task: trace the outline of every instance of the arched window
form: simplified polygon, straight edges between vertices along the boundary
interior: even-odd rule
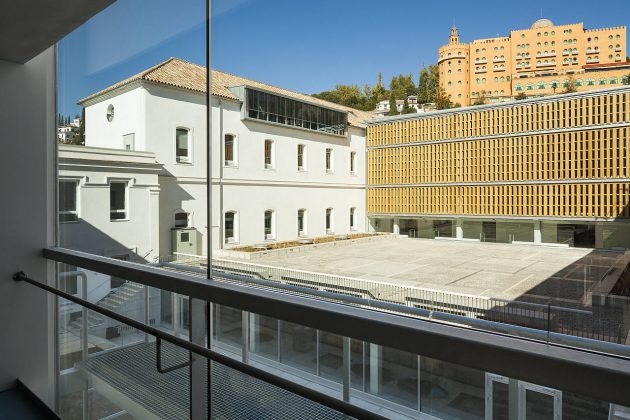
[[[185,228],[189,227],[189,214],[185,212],[178,212],[174,214],[174,227],[177,228]]]
[[[350,219],[350,229],[351,231],[355,231],[359,228],[356,227],[358,226],[357,223],[358,222],[357,218],[358,212],[357,214],[357,209],[356,207],[352,207],[351,209],[350,207],[350,215],[349,213]]]
[[[547,86],[546,82],[542,81],[538,83],[538,89],[546,89],[547,87]]]
[[[575,81],[575,85],[578,86],[583,86],[584,84],[583,80],[581,79],[576,79]]]
[[[614,85],[612,84],[616,84],[618,83],[618,79],[615,77],[611,77],[613,78],[610,78],[609,84]]]
[[[298,236],[306,236],[307,234],[307,210],[305,209],[299,209],[297,215],[297,224]]]
[[[275,210],[266,210],[264,213],[264,236],[265,240],[275,240]]]
[[[532,83],[528,83],[526,86],[526,90],[533,90],[534,88],[534,84]]]
[[[325,211],[325,229],[327,234],[332,234],[334,231],[334,210],[331,208],[327,208]]]
[[[522,91],[523,89],[521,84],[515,84],[514,86],[514,90],[517,91]]]
[[[599,85],[606,85],[607,80],[605,79],[607,78],[600,78],[599,83]]]
[[[566,80],[563,80],[562,85],[563,87],[567,87],[571,84],[570,83],[569,79],[564,79]]]
[[[238,243],[238,230],[237,211],[229,211],[225,213],[224,220],[224,240],[226,244],[234,243]]]
[[[587,79],[587,85],[590,86],[594,86],[596,83],[595,79],[589,78],[591,79]]]

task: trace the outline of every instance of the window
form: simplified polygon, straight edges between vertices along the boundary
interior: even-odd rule
[[[601,78],[599,81],[599,85],[606,85],[606,80],[605,78]]]
[[[350,154],[350,173],[353,174],[357,174],[357,152],[353,151]]]
[[[237,236],[237,213],[234,211],[229,211],[225,213],[224,222],[224,229],[225,243],[227,244],[238,243]]]
[[[236,166],[235,149],[235,136],[231,134],[226,134],[224,137],[224,166]]]
[[[334,168],[333,165],[333,149],[331,148],[327,148],[325,152],[325,157],[326,173],[333,173]]]
[[[575,84],[577,86],[583,86],[584,84],[583,80],[581,79],[576,79]]]
[[[190,130],[183,128],[176,128],[176,162],[182,162],[187,163],[191,162],[190,149]]]
[[[587,85],[590,86],[594,86],[596,84],[595,79],[588,79],[587,81]]]
[[[618,83],[618,79],[616,77],[612,77],[609,82],[612,86],[612,84],[616,84]]]
[[[350,210],[350,230],[352,231],[356,231],[357,229],[357,209],[356,207],[352,207]]]
[[[79,220],[78,209],[78,199],[77,201],[79,181],[75,180],[59,180],[59,222],[75,222]]]
[[[110,182],[109,186],[110,188],[110,220],[123,220],[128,218],[126,205],[127,203],[127,194],[128,186],[127,182],[115,181],[117,182]]]
[[[185,228],[189,226],[189,214],[185,212],[176,212],[174,216],[174,224],[175,228]]]
[[[265,240],[271,240],[275,239],[275,211],[271,210],[266,210],[264,214],[264,236]]]
[[[248,118],[265,121],[305,129],[338,135],[345,135],[347,130],[347,113],[288,98],[257,90],[246,88],[246,101],[245,105]]]
[[[274,141],[272,140],[267,139],[264,143],[264,165],[265,169],[272,169],[274,166]]]
[[[305,171],[306,169],[306,146],[303,144],[298,144],[297,149],[297,165],[298,171]]]
[[[334,230],[334,219],[333,210],[332,208],[328,208],[326,209],[325,218],[325,225],[326,233],[328,234],[332,234]]]
[[[306,236],[307,234],[307,210],[305,209],[299,209],[298,212],[297,216],[297,220],[298,236]]]
[[[111,122],[114,118],[114,106],[110,104],[111,105],[108,105],[106,113],[106,118],[108,122]]]
[[[123,149],[126,150],[131,151],[135,150],[135,133],[131,133],[129,134],[123,135]]]

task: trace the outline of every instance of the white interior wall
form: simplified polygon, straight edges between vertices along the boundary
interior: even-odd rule
[[[42,248],[53,244],[54,186],[54,150],[56,142],[55,123],[55,62],[54,49],[50,48],[24,65],[0,61],[0,121],[3,150],[0,156],[0,174],[2,194],[0,213],[0,278],[0,391],[13,386],[17,377],[52,407],[54,383],[53,298],[45,292],[27,284],[14,282],[11,277],[17,271],[23,270],[30,277],[43,282],[53,283],[52,264],[41,258]]]

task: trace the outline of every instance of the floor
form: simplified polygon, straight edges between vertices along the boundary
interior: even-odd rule
[[[10,419],[31,420],[48,419],[52,417],[49,414],[38,408],[30,397],[23,392],[17,389],[13,389],[1,392],[0,393],[0,419]]]
[[[592,284],[598,281],[615,262],[623,256],[622,252],[586,249],[544,247],[538,246],[423,239],[395,238],[389,240],[358,243],[348,246],[316,249],[287,256],[269,256],[250,261],[254,263],[390,283],[403,286],[418,287],[485,297],[534,301],[539,303],[560,302],[587,302],[587,292]]]

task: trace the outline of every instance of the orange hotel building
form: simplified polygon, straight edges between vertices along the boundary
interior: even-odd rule
[[[440,84],[453,103],[463,106],[479,103],[493,103],[513,100],[520,92],[530,97],[538,97],[562,92],[572,77],[579,92],[619,85],[630,73],[630,63],[626,63],[626,26],[597,29],[586,29],[582,23],[555,26],[549,19],[539,19],[528,29],[511,31],[510,36],[475,40],[469,43],[461,43],[457,28],[452,28],[448,44],[439,49]]]

